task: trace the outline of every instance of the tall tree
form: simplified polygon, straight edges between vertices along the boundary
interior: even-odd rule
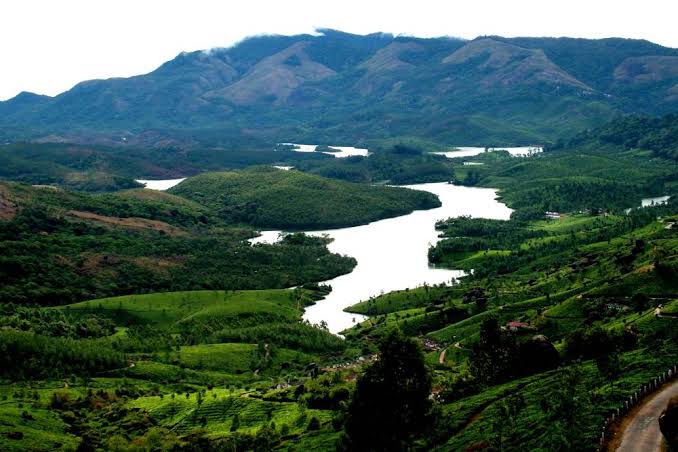
[[[470,363],[470,370],[477,381],[488,386],[505,380],[512,375],[513,371],[511,358],[516,356],[516,345],[513,336],[503,333],[496,318],[491,317],[482,321],[480,332],[480,340],[472,347]]]
[[[411,339],[403,336],[397,330],[388,334],[380,345],[379,359],[367,369],[364,375],[358,380],[355,393],[348,409],[344,435],[341,444],[342,448],[353,451],[396,451],[405,450],[415,434],[425,427],[430,405],[431,378],[425,365],[423,353],[418,343]]]

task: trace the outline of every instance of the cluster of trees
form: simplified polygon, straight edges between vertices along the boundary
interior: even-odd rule
[[[442,232],[443,240],[439,241],[435,246],[430,248],[428,254],[430,262],[440,263],[454,259],[455,255],[459,255],[464,253],[495,249],[514,249],[527,240],[548,235],[545,231],[529,228],[525,222],[516,220],[512,221],[506,221],[485,219],[475,219],[468,217],[457,217],[436,223],[436,229]]]
[[[169,191],[200,203],[214,211],[220,218],[229,223],[245,223],[261,227],[306,230],[352,226],[363,224],[376,220],[405,214],[417,209],[428,209],[441,205],[436,196],[430,193],[393,187],[358,184],[328,179],[298,171],[282,171],[268,167],[260,167],[242,171],[204,174],[188,179]]]
[[[398,185],[432,182],[440,182],[453,180],[455,176],[453,165],[445,157],[431,154],[424,151],[422,146],[415,143],[402,142],[391,146],[377,143],[370,150],[370,158],[358,157],[353,157],[337,159],[330,159],[299,162],[295,168],[325,177],[356,182],[387,182]]]
[[[351,270],[355,264],[355,259],[332,254],[326,249],[327,239],[293,235],[274,246],[249,246],[244,239],[251,233],[246,230],[189,230],[184,234],[172,236],[153,231],[148,232],[108,228],[87,222],[64,218],[58,212],[36,208],[23,208],[12,221],[0,223],[0,298],[1,303],[53,305],[126,294],[179,290],[214,289],[244,289],[288,287],[311,281],[327,280]]]
[[[576,330],[566,337],[565,343],[564,354],[566,358],[571,360],[580,359],[584,360],[591,359],[598,359],[602,357],[609,357],[626,350],[632,349],[636,345],[637,337],[628,330],[612,331],[599,327],[595,326],[593,327],[583,327]]]
[[[115,351],[104,343],[94,340],[78,340],[62,337],[50,337],[35,333],[8,329],[0,331],[0,375],[5,378],[17,381],[53,378],[59,378],[72,375],[85,376],[92,376],[98,373],[118,368],[125,367],[127,363],[123,354]]]
[[[221,170],[227,168],[242,168],[256,164],[289,163],[320,160],[333,158],[322,154],[304,154],[287,151],[262,150],[268,147],[263,145],[261,150],[253,150],[250,143],[245,146],[230,146],[228,150],[213,152],[210,147],[184,148],[161,148],[145,147],[141,150],[133,147],[113,148],[101,146],[52,143],[19,142],[0,146],[0,178],[30,184],[52,184],[78,191],[101,192],[140,187],[134,178],[164,179],[177,178],[206,171]]]
[[[560,149],[566,147],[580,146],[585,143],[597,140],[603,143],[617,145],[629,150],[638,148],[651,150],[658,156],[674,160],[678,160],[678,114],[672,113],[659,117],[653,117],[634,115],[619,118],[598,128],[585,131],[568,141],[560,141],[553,149]]]
[[[304,323],[278,323],[274,322],[262,325],[239,328],[225,328],[210,335],[210,342],[233,342],[252,343],[260,341],[291,349],[314,353],[324,353],[342,351],[346,345],[342,339],[320,328]]]
[[[563,141],[548,148],[546,152],[527,159],[495,158],[487,161],[481,172],[471,176],[473,183],[501,189],[502,199],[511,207],[518,210],[532,210],[568,212],[586,209],[601,209],[606,211],[637,206],[642,197],[671,193],[676,176],[671,164],[665,160],[648,158],[646,153],[636,148],[650,147],[655,152],[666,156],[675,148],[669,143],[675,143],[676,115],[670,115],[663,118],[632,118],[612,122],[596,130],[587,132],[570,141]]]
[[[532,228],[525,221],[513,219],[507,222],[492,220],[460,218],[448,220],[437,225],[444,231],[444,238],[429,250],[429,261],[437,263],[457,264],[458,257],[463,257],[465,252],[488,250],[504,250],[510,253],[493,254],[473,262],[474,273],[467,278],[481,279],[491,275],[512,273],[518,269],[525,269],[533,271],[566,266],[578,255],[578,249],[583,245],[607,241],[655,221],[657,216],[673,210],[673,205],[659,206],[633,210],[614,221],[608,221],[604,217],[579,231],[567,233],[558,232],[552,233]],[[540,238],[546,239],[531,242],[528,240]],[[557,239],[545,240],[552,236]]]
[[[112,320],[92,315],[88,315],[84,317],[71,315],[63,310],[47,310],[36,307],[28,307],[9,304],[0,306],[0,328],[7,328],[55,337],[62,337],[76,339],[105,337],[114,333],[115,326]]]
[[[345,419],[345,432],[339,444],[341,450],[362,451],[401,451],[408,450],[414,437],[424,431],[428,425],[431,402],[429,397],[431,390],[431,377],[425,363],[420,346],[414,341],[401,335],[398,331],[392,331],[383,340],[379,348],[379,359],[367,369],[357,382],[355,391],[348,407]]]
[[[559,354],[553,345],[543,335],[520,340],[513,333],[501,329],[498,320],[490,317],[482,322],[480,330],[480,339],[472,348],[470,359],[470,371],[476,382],[482,386],[495,384],[510,380],[517,377],[528,375],[552,369],[558,366],[560,362]]]

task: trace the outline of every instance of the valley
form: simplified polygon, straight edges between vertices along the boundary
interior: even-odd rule
[[[632,39],[510,38],[484,35],[473,40],[348,33],[323,29],[312,35],[261,35],[227,48],[182,53],[146,75],[84,82],[55,97],[23,93],[0,104],[0,395],[0,451],[126,451],[592,451],[616,445],[613,432],[624,430],[619,416],[630,400],[678,363],[678,139],[676,49]],[[639,433],[635,426],[623,436],[624,447],[643,435],[648,444],[661,444],[658,427]]]

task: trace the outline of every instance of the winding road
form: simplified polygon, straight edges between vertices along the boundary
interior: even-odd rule
[[[671,397],[678,395],[678,380],[674,380],[649,397],[630,412],[628,416],[622,420],[616,440],[612,441],[608,450],[619,452],[657,452],[662,451],[663,436],[660,431],[658,419]]]

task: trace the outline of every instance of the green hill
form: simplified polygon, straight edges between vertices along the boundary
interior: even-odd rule
[[[242,171],[204,174],[190,178],[170,190],[170,193],[185,197],[210,208],[219,217],[229,222],[245,223],[264,228],[301,229],[306,230],[352,226],[408,213],[414,210],[434,208],[440,205],[436,196],[429,193],[394,187],[365,185],[332,180],[296,171],[285,171],[272,168],[256,168]]]

